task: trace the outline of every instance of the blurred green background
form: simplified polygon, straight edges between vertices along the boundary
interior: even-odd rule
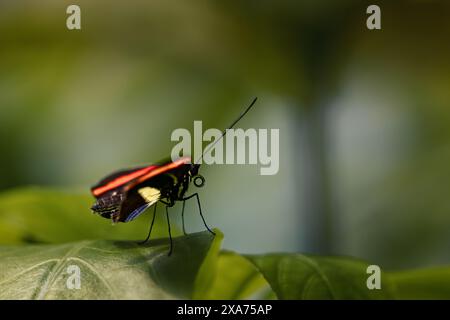
[[[280,128],[280,170],[276,176],[260,176],[258,167],[241,165],[202,167],[208,185],[200,193],[208,224],[221,228],[225,235],[224,247],[246,253],[289,251],[357,256],[389,268],[410,268],[450,263],[450,4],[445,1],[376,1],[382,12],[382,30],[370,31],[366,28],[366,1],[171,1],[45,1],[1,0],[0,8],[0,190],[29,185],[53,186],[88,191],[90,186],[107,173],[122,167],[156,161],[169,155],[173,144],[169,136],[175,128],[192,128],[193,120],[204,120],[204,127],[224,128],[255,96],[259,97],[257,106],[239,125],[243,128]],[[81,6],[82,31],[69,31],[66,27],[66,9],[71,3]],[[191,231],[203,229],[194,203],[189,203],[187,227]],[[146,224],[148,219],[140,219],[133,223]]]

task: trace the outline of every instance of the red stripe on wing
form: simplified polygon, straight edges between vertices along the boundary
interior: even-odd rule
[[[153,177],[171,170],[183,165],[191,163],[191,158],[189,157],[184,157],[175,161],[159,167],[142,176],[138,178],[132,183],[131,183],[125,187],[126,192],[127,191],[131,189],[137,185]]]
[[[120,176],[116,178],[101,186],[95,187],[97,188],[92,189],[92,194],[97,197],[98,196],[108,191],[112,190],[133,180],[139,177],[149,173],[153,170],[154,170],[160,167],[156,165],[153,165],[146,167]]]

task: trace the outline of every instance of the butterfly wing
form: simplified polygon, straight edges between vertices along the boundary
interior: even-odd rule
[[[143,186],[132,190],[127,193],[126,200],[121,203],[119,216],[118,221],[124,222],[128,222],[133,220],[141,214],[148,208],[155,204],[161,197],[161,191],[155,187]]]
[[[137,187],[142,184],[153,180],[158,177],[163,175],[171,171],[184,166],[191,163],[191,157],[184,157],[174,161],[169,161],[163,164],[159,165],[131,181],[125,186],[125,190],[127,191]]]
[[[118,216],[121,204],[125,196],[124,192],[120,192],[120,190],[105,193],[98,197],[94,203],[91,208],[94,212],[105,218],[109,219],[110,217],[114,221],[116,218]]]
[[[148,166],[143,166],[127,169],[117,171],[109,175],[102,179],[95,185],[91,189],[92,194],[97,198],[115,189],[118,189],[126,185],[132,181],[140,177],[145,175],[159,167],[158,165],[146,165]]]
[[[117,171],[100,180],[96,185],[91,188],[92,193],[97,200],[95,204],[92,206],[92,210],[98,213],[103,217],[110,218],[115,222],[128,222],[134,220],[148,208],[161,199],[167,197],[167,191],[177,182],[177,178],[170,172],[190,163],[190,158],[186,157],[173,161],[165,161],[158,164],[138,167]]]

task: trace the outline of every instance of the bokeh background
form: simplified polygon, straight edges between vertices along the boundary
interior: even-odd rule
[[[370,31],[366,29],[366,8],[372,1],[205,1],[142,0],[126,1],[48,1],[1,0],[0,8],[0,190],[30,185],[72,188],[88,193],[90,186],[107,173],[122,167],[156,161],[169,155],[173,144],[169,136],[175,128],[192,128],[193,120],[204,120],[204,127],[224,128],[257,95],[259,104],[239,125],[243,128],[280,128],[280,170],[276,176],[260,176],[258,165],[203,166],[202,170],[208,184],[200,193],[207,221],[225,232],[225,248],[245,253],[284,251],[357,256],[389,268],[412,268],[450,263],[450,4],[446,1],[375,1],[382,9],[382,30]],[[70,3],[81,6],[82,31],[69,31],[66,27],[66,8]],[[187,205],[189,231],[203,229],[194,204]],[[148,224],[148,219],[138,219],[135,223]]]

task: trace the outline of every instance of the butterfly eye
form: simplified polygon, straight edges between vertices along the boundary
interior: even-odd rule
[[[201,188],[199,187],[203,187],[205,183],[205,179],[204,177],[200,175],[196,175],[193,180],[195,186]]]

